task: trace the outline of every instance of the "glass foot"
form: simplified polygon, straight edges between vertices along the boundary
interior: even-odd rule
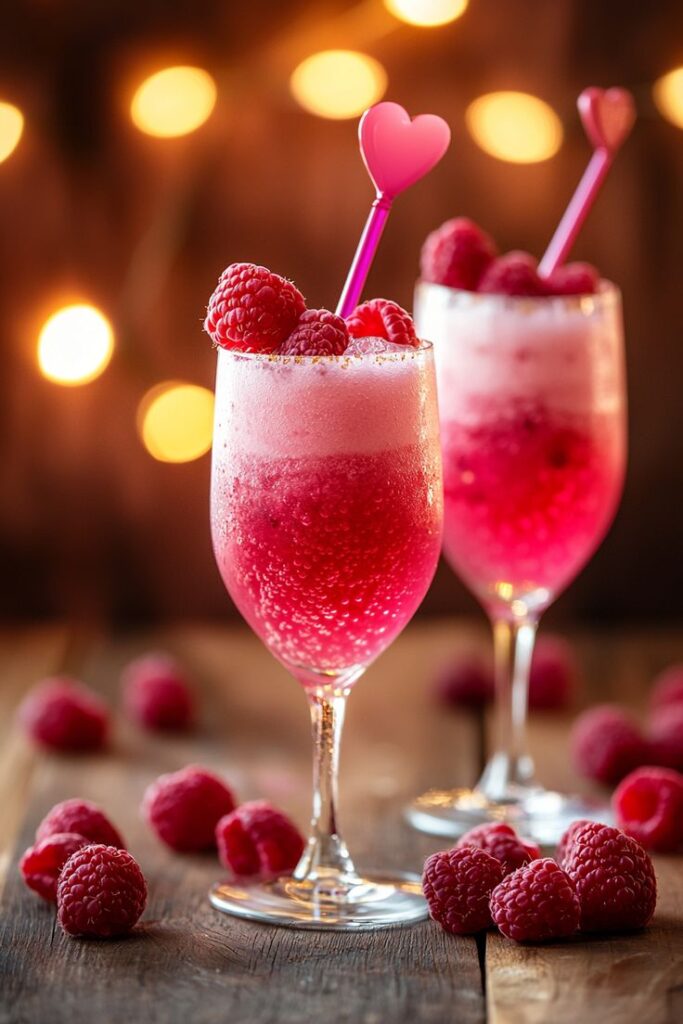
[[[309,881],[286,877],[270,882],[257,882],[252,884],[216,883],[208,897],[215,908],[229,914],[267,923],[296,928],[326,930],[366,930],[382,928],[397,924],[417,922],[427,917],[427,907],[423,896],[419,877],[412,875],[370,875],[366,877],[342,875],[335,872]]]
[[[456,838],[476,825],[491,822],[507,822],[521,834],[545,846],[554,846],[570,823],[580,818],[598,820],[607,824],[614,823],[610,805],[600,800],[573,795],[566,795],[536,787],[520,787],[518,796],[505,801],[494,801],[477,789],[431,790],[416,799],[406,810],[406,818],[413,827],[429,834]]]

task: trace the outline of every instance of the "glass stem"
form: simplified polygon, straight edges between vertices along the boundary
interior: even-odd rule
[[[311,831],[307,846],[293,876],[300,881],[329,880],[333,878],[352,879],[355,875],[355,869],[345,843],[339,832],[337,813],[338,791],[338,769],[341,734],[348,694],[337,691],[333,696],[320,691],[308,691],[314,747],[313,800]]]
[[[478,787],[491,800],[502,802],[513,801],[521,795],[520,791],[533,785],[534,764],[527,750],[526,733],[529,675],[538,621],[532,619],[500,618],[493,619],[495,674],[496,751],[486,767]]]

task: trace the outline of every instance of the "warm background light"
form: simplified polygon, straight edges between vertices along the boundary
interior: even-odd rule
[[[211,391],[201,386],[179,382],[165,382],[151,389],[143,398],[138,411],[138,429],[145,448],[156,459],[163,462],[178,463],[188,462],[200,457],[210,449],[212,440],[214,395]]]
[[[463,14],[467,8],[469,0],[384,0],[385,6],[389,12],[401,20],[410,24],[422,27],[434,27],[446,24],[455,20]]]
[[[520,92],[506,91],[487,94],[480,97],[471,103],[466,112],[466,122],[469,132],[480,147],[489,154],[499,159],[516,163],[532,163],[545,160],[553,156],[561,146],[563,135],[561,122],[550,106],[535,96]]]
[[[360,114],[367,107],[381,99],[387,87],[387,75],[382,65],[372,57],[359,52],[347,50],[330,50],[314,54],[303,61],[292,73],[290,85],[294,97],[304,109],[318,116],[333,119],[351,118]]]
[[[164,69],[147,78],[138,88],[133,97],[130,111],[133,122],[142,131],[156,137],[177,137],[191,133],[204,124],[211,114],[215,105],[217,93],[215,82],[209,73],[198,67],[178,66]]]
[[[0,101],[0,163],[7,159],[17,147],[23,131],[24,119],[20,110],[12,104]]]
[[[661,114],[677,127],[683,128],[683,67],[679,67],[666,74],[657,80],[653,88],[654,100]]]
[[[78,304],[62,308],[50,316],[41,329],[38,340],[37,357],[41,372],[48,380],[67,386],[83,385],[98,377],[104,370],[111,359],[114,343],[114,337],[111,325],[103,313],[96,308],[86,304]]]

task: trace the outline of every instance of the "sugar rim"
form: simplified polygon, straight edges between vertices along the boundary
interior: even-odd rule
[[[455,297],[455,301],[465,305],[475,306],[487,304],[495,307],[506,308],[513,308],[519,311],[555,308],[566,308],[588,315],[597,310],[616,306],[621,304],[621,291],[613,282],[601,278],[597,292],[572,295],[520,296],[491,293],[480,293],[427,281],[420,278],[416,283],[416,292],[424,290],[432,290],[445,296]]]
[[[264,365],[292,366],[297,365],[337,365],[343,368],[373,361],[377,363],[398,363],[410,361],[422,356],[433,357],[433,344],[429,341],[421,339],[418,347],[405,346],[405,351],[394,351],[378,353],[349,353],[317,355],[286,355],[275,353],[244,352],[240,350],[228,348],[214,344],[219,359],[225,356],[233,360],[249,362]]]

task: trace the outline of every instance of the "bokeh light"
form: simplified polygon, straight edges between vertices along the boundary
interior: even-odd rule
[[[679,67],[667,73],[656,81],[653,88],[653,95],[657,108],[664,117],[679,128],[683,128],[683,67]]]
[[[20,110],[15,106],[9,103],[0,101],[0,163],[7,159],[15,150],[23,132],[24,118]]]
[[[146,450],[158,461],[173,463],[182,463],[196,460],[210,449],[212,441],[214,396],[209,389],[197,385],[176,381],[167,381],[152,388],[143,398],[139,406],[137,419],[138,431]]]
[[[307,111],[321,117],[332,119],[343,119],[358,116],[369,106],[381,99],[387,87],[387,74],[382,65],[375,59],[363,53],[349,50],[329,50],[313,54],[298,65],[290,77],[290,88],[297,102]]]
[[[66,386],[79,386],[94,380],[104,371],[112,356],[114,345],[114,334],[111,324],[103,313],[93,306],[86,304],[76,304],[64,307],[52,314],[43,325],[38,338],[37,357],[39,368],[44,377],[53,382]]]
[[[504,91],[483,95],[470,104],[466,112],[466,122],[469,132],[477,144],[490,155],[505,161],[524,164],[543,161],[555,155],[561,146],[563,135],[562,123],[549,105],[539,98],[526,93],[511,91]]]
[[[464,13],[468,6],[469,0],[384,0],[385,6],[390,13],[399,19],[409,24],[421,27],[436,27],[454,21]]]
[[[217,96],[216,84],[210,74],[201,68],[186,66],[176,66],[160,70],[143,81],[136,90],[131,103],[130,112],[133,122],[142,132],[156,137],[167,138],[183,136],[196,130],[207,121],[214,108]]]

